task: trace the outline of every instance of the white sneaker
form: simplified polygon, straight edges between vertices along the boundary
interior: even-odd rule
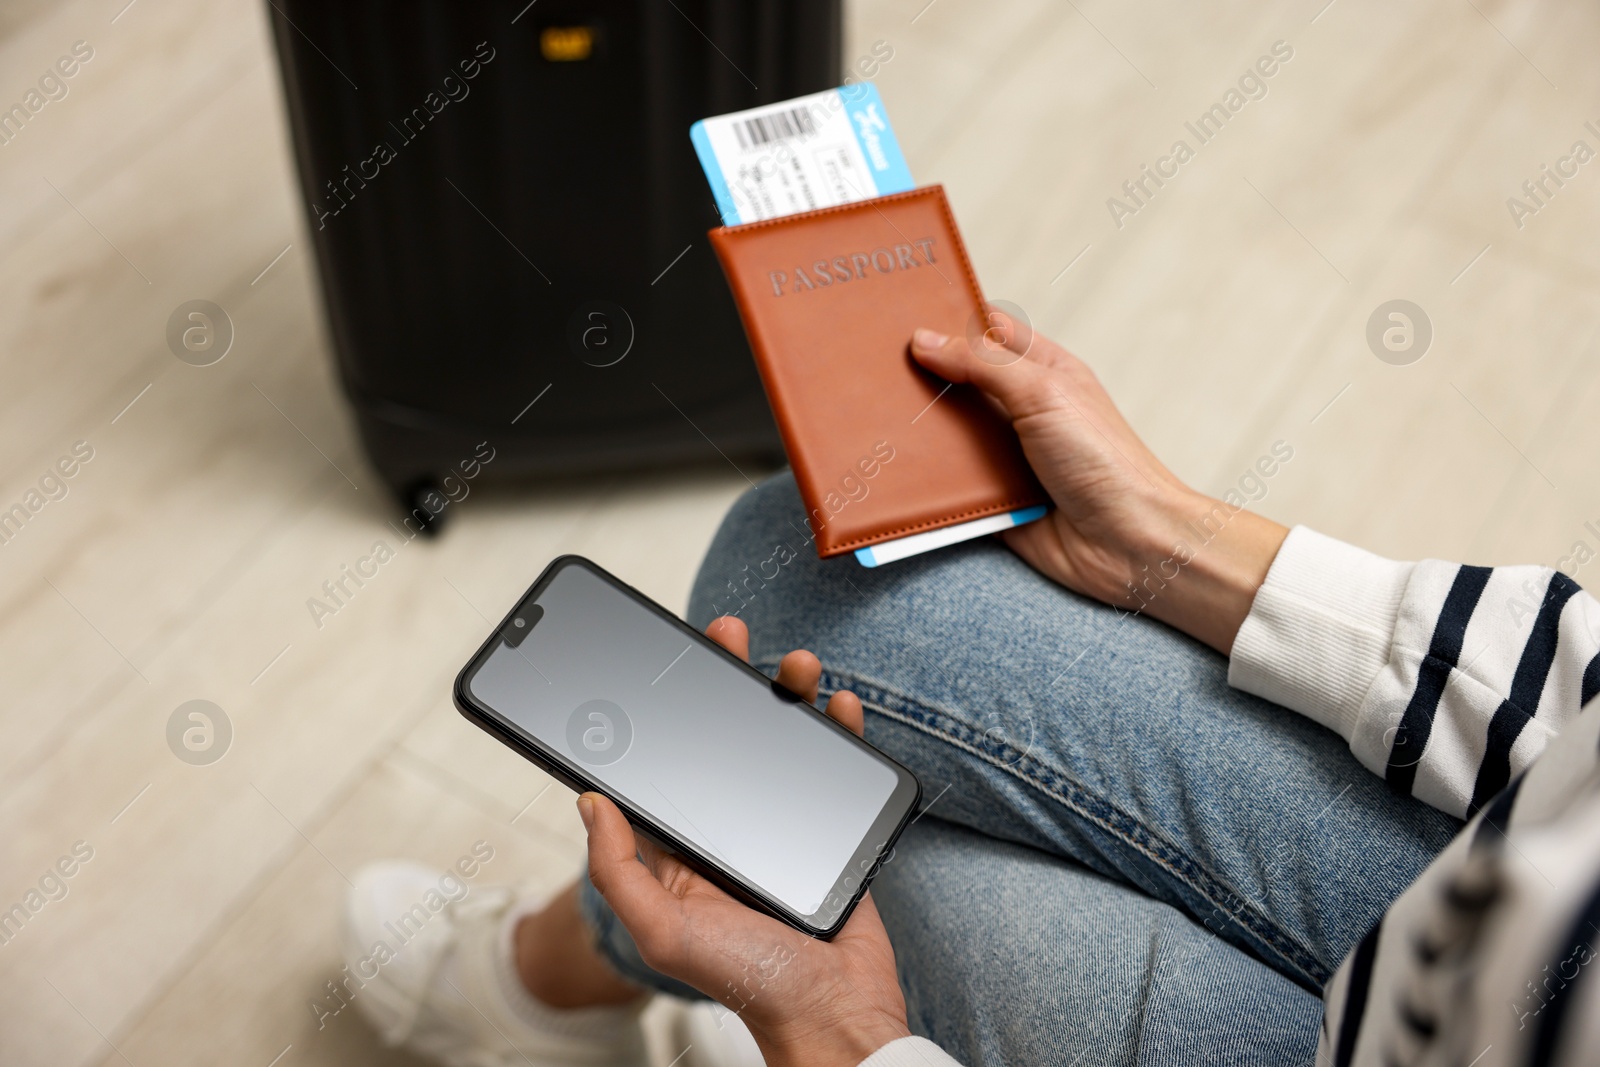
[[[371,865],[358,872],[344,912],[343,950],[352,979],[344,985],[354,1003],[390,1046],[400,1045],[452,1067],[645,1067],[648,1060],[639,1018],[644,1005],[557,1010],[541,1003],[525,990],[515,970],[511,939],[518,921],[545,902],[518,901],[510,889],[499,887],[471,887],[456,901],[444,899],[438,873],[415,863],[390,861]]]

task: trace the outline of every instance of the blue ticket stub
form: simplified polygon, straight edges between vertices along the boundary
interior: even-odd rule
[[[873,567],[1028,523],[1044,517],[1048,510],[1047,506],[1036,506],[941,528],[856,550],[855,557],[864,566]]]
[[[875,85],[861,82],[739,112],[704,119],[692,125],[690,135],[725,225],[751,222],[868,199],[914,188],[910,173]]]
[[[913,189],[913,180],[875,85],[861,82],[739,112],[702,119],[691,126],[690,136],[725,225],[755,222]],[[854,555],[863,566],[873,567],[1042,518],[1048,508],[1035,507],[953,525],[860,549]]]

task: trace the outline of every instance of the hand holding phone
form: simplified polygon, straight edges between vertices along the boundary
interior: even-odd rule
[[[636,830],[735,897],[815,937],[830,938],[840,931],[914,810],[921,791],[913,773],[812,707],[802,694],[770,678],[589,560],[568,555],[553,561],[458,675],[455,700],[463,714],[575,790],[605,795]]]
[[[689,866],[635,834],[620,810],[602,795],[587,792],[579,798],[579,810],[589,834],[589,873],[592,881],[635,940],[643,959],[653,968],[703,990],[740,1015],[757,1040],[769,1067],[791,1064],[858,1064],[884,1045],[909,1033],[891,945],[869,894],[831,942],[812,938],[732,898]],[[821,665],[809,652],[791,652],[779,667],[778,682],[810,701],[816,698]],[[706,629],[708,636],[742,659],[747,658],[748,634],[739,620],[723,616]],[[861,704],[853,694],[843,690],[829,698],[827,715],[859,736],[862,732]]]
[[[651,965],[710,994],[745,1019],[769,1064],[853,1065],[908,1031],[891,947],[866,888],[915,810],[921,789],[912,773],[864,741],[860,701],[851,693],[835,693],[824,716],[814,709],[822,667],[810,652],[791,652],[773,679],[748,665],[748,635],[742,621],[724,616],[703,634],[581,556],[563,556],[549,565],[458,675],[455,702],[466,717],[576,790],[590,839],[590,876]]]

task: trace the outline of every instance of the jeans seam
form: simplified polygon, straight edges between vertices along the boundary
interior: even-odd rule
[[[1094,794],[1066,774],[1006,742],[990,740],[985,743],[1019,752],[1019,760],[1005,764],[960,734],[977,732],[953,715],[927,707],[879,683],[852,674],[824,670],[823,681],[825,690],[850,689],[878,714],[966,751],[1054,800],[1161,867],[1247,931],[1317,991],[1326,978],[1322,964],[1297,940],[1246,905],[1248,898],[1205,869],[1198,861],[1113,803]],[[1121,820],[1131,831],[1092,810],[1090,805],[1103,808]],[[1082,803],[1072,798],[1074,794],[1092,803]],[[1018,765],[1028,763],[1026,772]]]

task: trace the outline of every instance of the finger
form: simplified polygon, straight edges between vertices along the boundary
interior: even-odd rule
[[[1012,315],[996,305],[988,304],[985,311],[988,327],[979,339],[979,343],[986,346],[992,354],[998,348],[1004,348],[1016,355],[1028,355],[1038,338],[1027,320]],[[1009,361],[1002,357],[1001,362]]]
[[[669,854],[660,847],[640,833],[635,830],[634,837],[636,858],[660,880],[660,868],[663,862],[669,858]]]
[[[660,886],[679,901],[683,899],[688,882],[697,878],[681,858],[650,841],[642,834],[635,832],[635,843],[639,860]]]
[[[780,663],[776,679],[779,684],[800,695],[808,702],[813,702],[817,699],[822,667],[820,661],[814,654],[804,650],[795,650],[784,656]]]
[[[597,793],[588,792],[578,798],[579,811],[588,832],[589,876],[591,881],[639,945],[659,946],[670,933],[671,924],[678,911],[678,901],[636,857],[637,846],[633,830],[621,812],[611,801]]]
[[[858,736],[864,736],[864,712],[860,699],[853,693],[847,690],[836,691],[830,698],[825,710],[829,717],[849,729]]]
[[[1060,369],[1088,369],[1079,359],[1058,343],[1036,332],[1027,318],[1015,316],[994,304],[988,304],[986,312],[988,328],[978,340],[992,361],[1003,364],[1011,361],[999,351],[1004,349],[1043,365]]]
[[[1069,381],[1075,381],[1075,375],[1093,375],[1087,365],[1058,343],[1036,332],[1025,318],[1014,316],[991,304],[988,313],[991,327],[984,336],[990,361],[1004,364],[1010,360],[995,350],[997,343],[1006,350],[1043,366],[1067,372]]]
[[[1044,412],[1066,408],[1068,404],[1051,369],[1033,360],[1009,356],[1007,360],[990,361],[975,353],[964,337],[948,337],[933,330],[919,329],[913,335],[911,354],[923,368],[953,383],[969,383],[998,400],[1013,420]]]
[[[733,654],[748,662],[749,656],[749,641],[748,630],[744,623],[734,616],[724,615],[713,620],[706,628],[706,635]]]

